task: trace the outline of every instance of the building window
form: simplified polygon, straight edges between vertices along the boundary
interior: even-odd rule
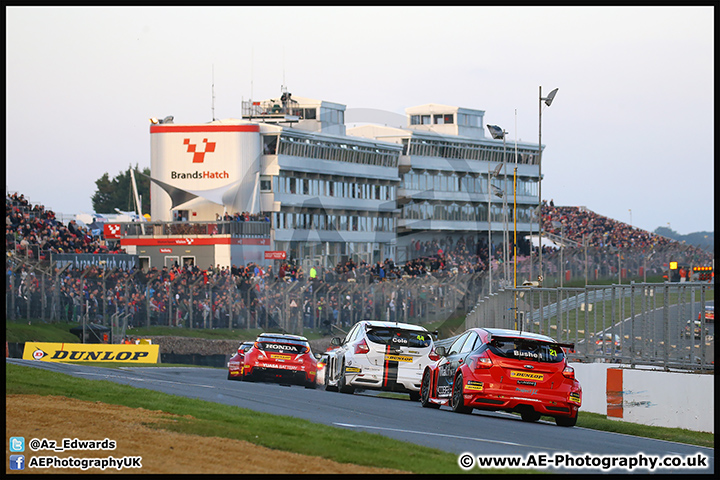
[[[264,135],[263,138],[263,153],[267,155],[275,155],[277,152],[277,145],[278,135]]]
[[[453,114],[437,114],[433,115],[433,123],[436,124],[453,124]]]
[[[272,178],[268,176],[263,176],[265,177],[260,177],[260,191],[263,192],[272,192]]]

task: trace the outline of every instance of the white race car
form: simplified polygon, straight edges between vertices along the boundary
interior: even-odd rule
[[[335,348],[327,353],[328,357],[324,383],[326,390],[339,391],[343,393],[353,393],[356,388],[380,390],[409,393],[411,400],[415,401],[419,400],[422,377],[425,367],[436,362],[440,358],[435,352],[432,334],[424,327],[405,323],[374,321],[365,320],[355,324],[344,339],[332,338],[331,345]]]

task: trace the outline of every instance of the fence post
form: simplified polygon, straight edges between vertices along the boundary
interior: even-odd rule
[[[664,289],[665,291],[664,299],[663,320],[663,366],[667,372],[668,367],[669,355],[669,285],[667,282]],[[692,326],[691,328],[691,336],[692,334]]]
[[[10,318],[14,320],[16,319],[16,315],[17,313],[15,309],[15,302],[16,304],[15,298],[16,294],[15,285],[15,273],[13,268],[11,273],[10,280],[10,301],[11,307]]]
[[[41,320],[45,323],[46,304],[46,300],[45,293],[46,293],[45,286],[45,273],[41,270],[41,276],[42,274],[41,281],[40,291],[41,307]]]
[[[24,296],[26,303],[26,319],[30,320],[30,313],[31,297],[32,299],[31,294],[28,282],[27,281],[23,284],[25,284],[25,298]],[[26,278],[29,278],[29,272]]]
[[[107,325],[107,299],[106,276],[106,271],[107,267],[106,264],[103,268],[103,288],[102,292],[103,306],[103,326]]]
[[[700,312],[701,317],[700,332],[700,353],[701,371],[705,371],[707,364],[706,351],[706,347],[705,328],[707,319],[705,318],[706,306],[705,302],[706,298],[705,293],[706,285],[701,285]],[[691,317],[691,326],[694,319]],[[691,353],[691,361],[693,360]]]

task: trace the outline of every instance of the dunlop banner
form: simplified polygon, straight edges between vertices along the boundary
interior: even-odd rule
[[[147,344],[121,344],[117,345],[105,344],[52,343],[34,342],[26,342],[23,354],[23,359],[51,362],[113,362],[136,363],[158,363],[159,345]]]

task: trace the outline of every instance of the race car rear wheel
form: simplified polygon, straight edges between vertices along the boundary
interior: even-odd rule
[[[521,412],[521,417],[523,421],[528,422],[536,422],[541,419],[541,414],[531,409],[526,409]]]
[[[338,382],[338,391],[342,393],[353,394],[355,389],[354,387],[346,385],[345,368],[344,360],[341,367],[340,376]]]
[[[574,415],[575,416],[569,417],[561,416],[555,417],[556,424],[557,426],[566,427],[573,427],[576,425],[578,412],[577,414],[577,410]]]
[[[468,407],[464,405],[463,384],[463,377],[460,372],[455,379],[453,385],[452,394],[450,402],[450,405],[453,411],[457,413],[471,413],[473,409],[472,407]]]
[[[440,407],[440,405],[429,401],[431,393],[430,391],[431,387],[431,374],[430,370],[426,370],[424,373],[421,385],[420,398],[421,406],[427,408],[432,408],[436,409]]]

